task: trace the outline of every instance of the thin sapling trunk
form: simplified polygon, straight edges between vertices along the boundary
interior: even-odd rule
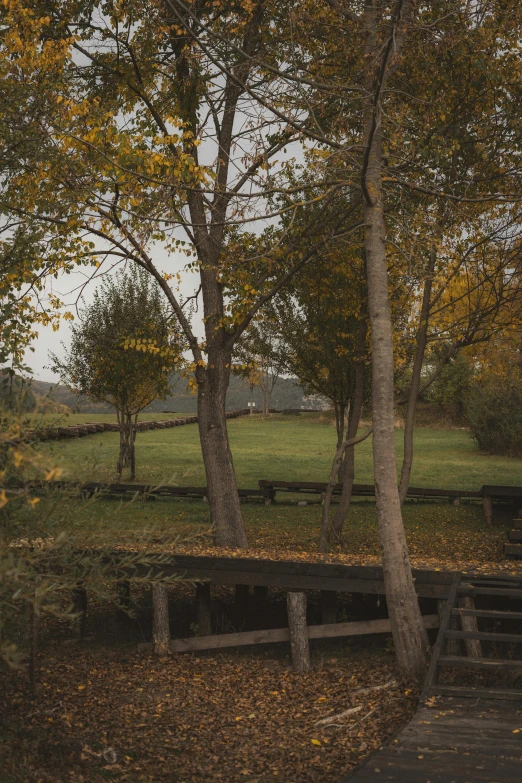
[[[411,473],[414,449],[413,441],[415,416],[421,381],[421,375],[427,341],[428,324],[433,275],[435,267],[436,257],[435,249],[431,250],[426,279],[424,286],[419,323],[416,340],[416,346],[404,428],[404,451],[399,488],[400,502],[403,504],[407,494]]]

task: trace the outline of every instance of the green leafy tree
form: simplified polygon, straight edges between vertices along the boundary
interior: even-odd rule
[[[77,393],[114,406],[116,410],[120,429],[120,446],[117,468],[120,477],[124,468],[129,468],[131,480],[136,476],[135,443],[138,414],[156,398],[165,398],[169,390],[169,376],[182,362],[182,341],[168,312],[161,290],[147,273],[135,267],[130,268],[106,279],[95,294],[93,303],[82,310],[79,323],[72,326],[71,346],[63,360],[54,354],[52,369],[59,373],[64,384]]]

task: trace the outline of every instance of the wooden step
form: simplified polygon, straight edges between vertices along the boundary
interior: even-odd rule
[[[445,639],[472,639],[497,642],[522,643],[522,634],[514,634],[498,632],[465,631],[450,630],[445,633]]]
[[[522,701],[522,690],[500,689],[474,688],[444,685],[434,685],[430,690],[430,695],[465,697],[491,699],[496,699],[518,701]]]
[[[457,609],[452,609],[451,616],[462,617],[462,616],[469,617],[480,617],[499,620],[503,619],[522,620],[522,612],[517,612],[493,610],[469,609]]]
[[[521,519],[516,518],[512,520],[512,525],[513,529],[518,530],[522,530],[522,519]]]
[[[494,587],[475,587],[469,584],[464,584],[459,587],[458,591],[459,595],[474,596],[505,597],[517,598],[522,600],[522,588],[502,587],[503,588]]]
[[[477,658],[472,658],[461,656],[445,655],[439,657],[438,664],[439,667],[451,667],[477,669],[501,670],[512,669],[522,669],[522,660],[517,660]]]
[[[504,556],[509,557],[518,558],[522,558],[522,545],[512,544],[503,544],[503,552]]]
[[[522,542],[522,529],[520,530],[514,530],[508,531],[507,536],[509,541],[512,542]]]

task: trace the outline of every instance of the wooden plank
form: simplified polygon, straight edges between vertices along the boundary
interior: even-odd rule
[[[157,565],[149,564],[143,565],[142,569],[156,573],[172,574],[181,573],[184,579],[191,580],[201,578],[217,584],[232,585],[239,583],[252,586],[259,585],[276,588],[312,590],[330,590],[347,593],[361,593],[377,595],[385,595],[384,582],[359,579],[344,579],[340,577],[335,578],[308,574],[307,575],[263,572],[241,571],[232,570],[226,571],[197,568],[190,568],[183,571],[178,566],[163,563]],[[447,597],[447,587],[429,584],[416,586],[418,597],[443,598]]]
[[[517,660],[477,658],[470,658],[458,656],[440,656],[438,662],[439,667],[451,667],[477,669],[503,670],[516,669],[522,669],[522,660]]]
[[[452,616],[467,616],[480,617],[499,620],[500,619],[505,619],[522,620],[522,612],[501,611],[497,610],[467,609],[452,609]]]
[[[475,587],[472,585],[467,584],[459,586],[459,595],[466,596],[476,596],[478,595],[496,597],[509,597],[522,599],[522,589],[513,587],[514,588],[503,587],[499,588],[495,587]]]
[[[170,651],[175,652],[181,652],[251,645],[268,643],[285,642],[290,640],[290,633],[288,628],[275,629],[241,632],[203,637],[191,637],[183,639],[174,639],[170,641]],[[308,639],[331,638],[378,634],[391,632],[391,624],[388,618],[368,621],[338,623],[325,625],[308,626]],[[425,626],[429,629],[438,627],[439,620],[438,615],[428,615],[423,617]],[[147,643],[138,645],[138,649],[143,652],[151,651],[152,644]]]
[[[483,485],[480,491],[482,496],[488,495],[489,496],[500,499],[522,498],[522,486],[502,485]]]
[[[478,698],[491,699],[512,700],[522,702],[522,691],[506,689],[498,689],[476,688],[442,685],[437,685],[432,687],[431,691],[433,695],[453,696],[460,696],[466,698]]]
[[[496,642],[522,643],[522,634],[513,634],[497,632],[467,631],[450,630],[446,632],[446,639],[480,640]]]

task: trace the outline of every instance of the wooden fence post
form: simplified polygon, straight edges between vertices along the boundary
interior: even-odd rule
[[[166,587],[153,581],[152,586],[152,599],[153,619],[152,638],[154,653],[159,656],[165,656],[169,651],[170,634],[168,602],[168,592]]]
[[[287,593],[287,599],[288,619],[290,635],[292,662],[294,670],[298,672],[307,672],[311,670],[306,611],[307,601],[306,593],[302,591],[292,591]]]
[[[211,611],[211,590],[210,583],[206,582],[207,583],[198,583],[196,586],[197,623],[199,636],[208,636],[212,634]]]
[[[483,508],[484,516],[486,523],[491,525],[493,520],[493,504],[492,497],[486,494],[483,499]]]
[[[482,658],[482,646],[480,640],[476,639],[464,639],[467,656],[471,658]],[[462,630],[466,632],[478,632],[477,618],[472,616],[461,616]],[[466,609],[475,609],[475,603],[473,597],[465,596],[459,599],[459,608]]]

